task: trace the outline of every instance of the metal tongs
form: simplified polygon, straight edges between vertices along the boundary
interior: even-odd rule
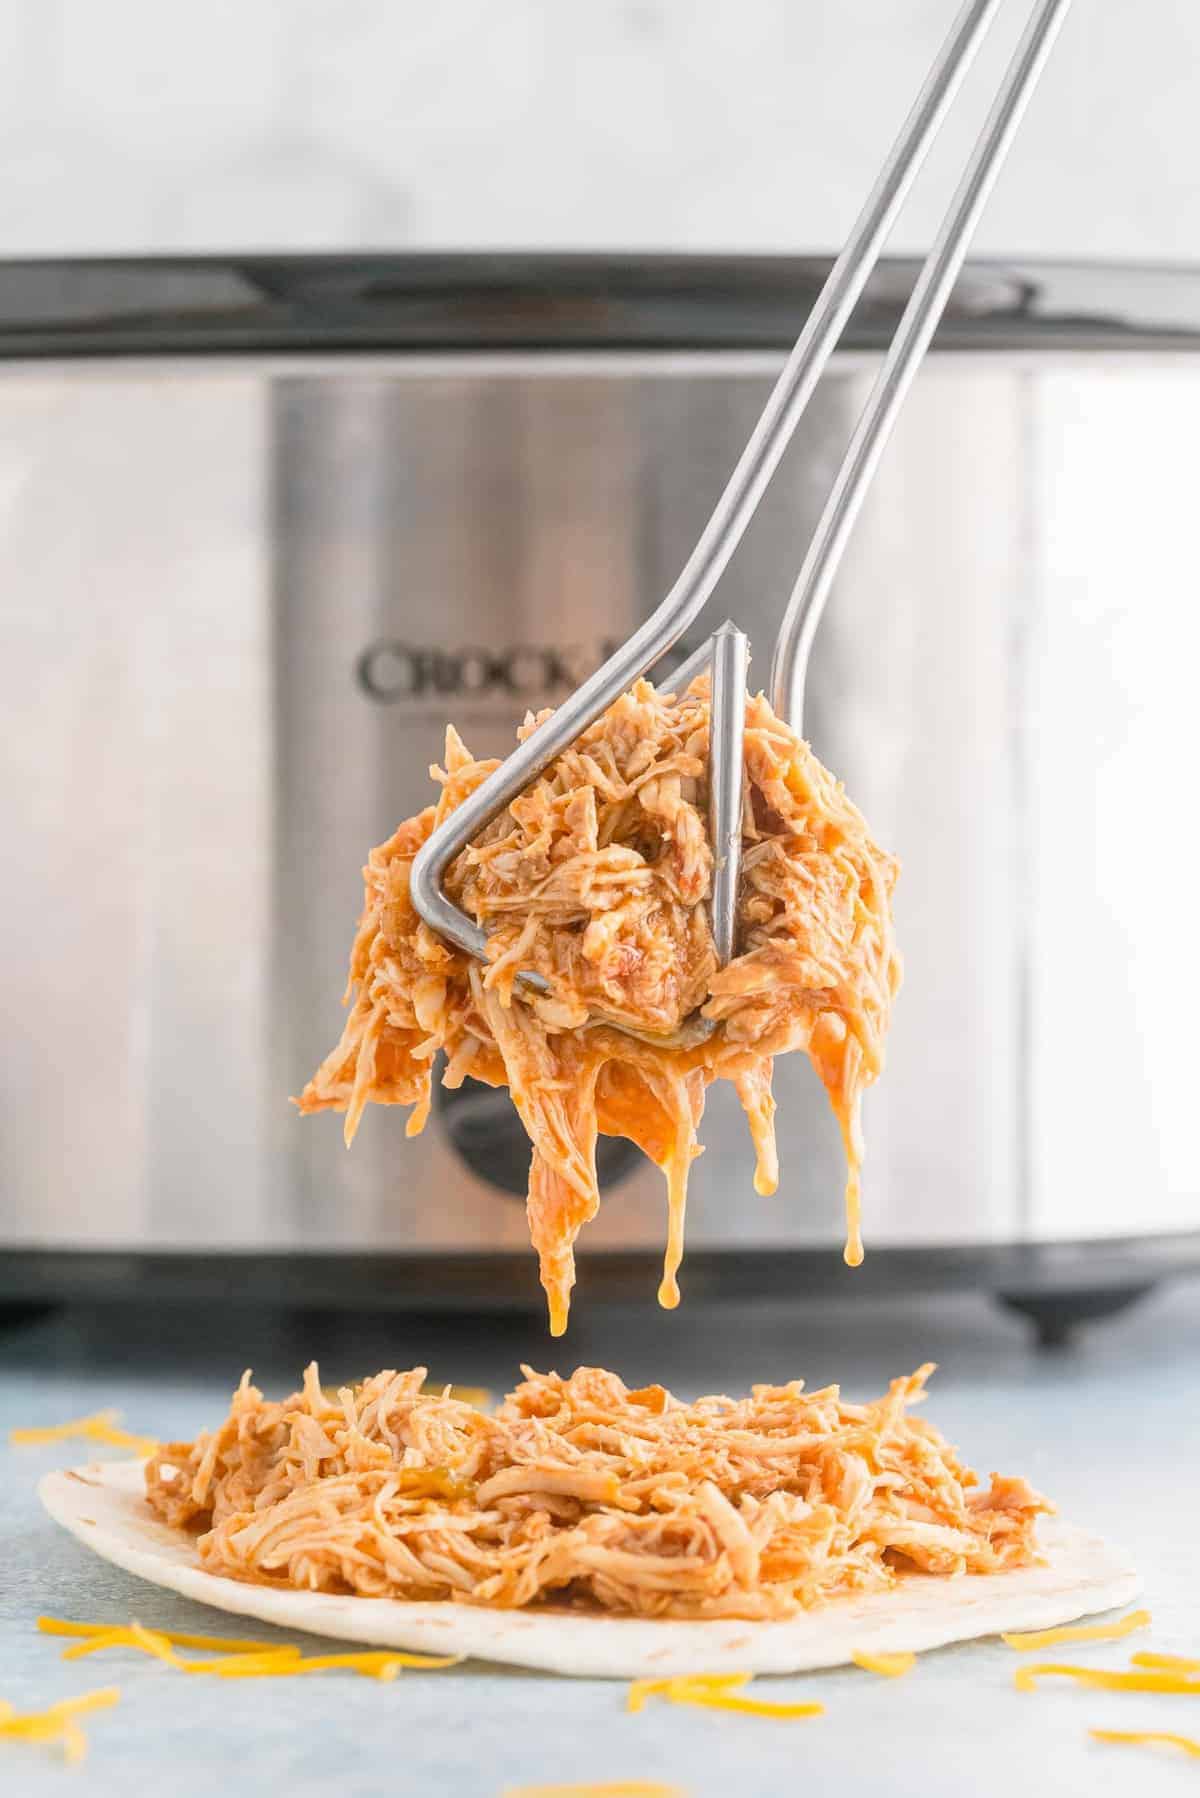
[[[622,694],[674,645],[703,608],[732,556],[780,460],[852,313],[918,171],[1001,0],[966,0],[766,403],[763,413],[689,559],[666,598],[626,643],[565,701],[433,832],[413,861],[410,890],[415,909],[428,926],[477,959],[486,960],[486,933],[442,891],[446,870],[461,851]],[[940,229],[928,254],[838,472],[785,611],[773,654],[770,687],[774,711],[799,733],[809,652],[842,553],[903,401],[947,303],[977,223],[1071,0],[1038,0]],[[720,966],[734,956],[742,839],[743,729],[749,648],[746,636],[728,621],[671,676],[671,691],[680,692],[711,662],[708,819],[714,863],[709,919]],[[697,1015],[670,1035],[645,1033],[648,1040],[666,1044],[702,1040],[713,1027]],[[529,970],[520,979],[540,993],[550,990],[542,977]]]

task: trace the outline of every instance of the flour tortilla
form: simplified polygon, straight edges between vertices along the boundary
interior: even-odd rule
[[[1041,1629],[1127,1604],[1140,1592],[1140,1581],[1126,1556],[1101,1538],[1055,1518],[1042,1519],[1039,1534],[1047,1565],[1003,1573],[946,1579],[916,1573],[888,1592],[838,1598],[792,1619],[772,1622],[643,1620],[557,1610],[495,1611],[449,1601],[417,1602],[302,1592],[244,1583],[203,1570],[191,1537],[160,1522],[144,1498],[142,1462],[99,1463],[43,1477],[38,1494],[50,1516],[101,1557],[144,1580],[215,1608],[297,1631],[382,1647],[461,1656],[564,1675],[623,1679],[703,1672],[791,1673],[846,1664],[855,1652],[920,1651],[1009,1630]]]

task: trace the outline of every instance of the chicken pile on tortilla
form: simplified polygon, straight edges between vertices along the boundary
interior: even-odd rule
[[[530,1372],[492,1416],[452,1396],[424,1394],[425,1369],[383,1373],[331,1396],[322,1389],[314,1363],[299,1393],[273,1404],[244,1378],[223,1425],[194,1442],[164,1446],[146,1465],[150,1505],[170,1524],[197,1532],[202,1567],[238,1580],[369,1597],[456,1601],[500,1609],[564,1605],[584,1612],[682,1619],[784,1619],[842,1594],[886,1591],[909,1574],[985,1574],[1029,1566],[1036,1559],[1035,1522],[1051,1506],[1021,1479],[995,1476],[984,1486],[934,1427],[911,1414],[932,1367],[892,1382],[885,1396],[867,1404],[847,1404],[835,1386],[807,1395],[799,1382],[754,1387],[749,1396],[681,1402],[659,1385],[629,1391],[614,1373],[582,1367],[568,1378]]]

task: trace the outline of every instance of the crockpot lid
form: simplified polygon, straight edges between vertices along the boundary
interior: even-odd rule
[[[0,357],[197,354],[218,352],[779,349],[789,348],[831,265],[830,258],[430,253],[405,255],[254,256],[0,261]],[[934,340],[938,350],[1200,348],[1200,268],[980,259],[966,265]],[[846,349],[875,350],[889,341],[920,265],[913,259],[885,259],[878,264],[842,342]]]

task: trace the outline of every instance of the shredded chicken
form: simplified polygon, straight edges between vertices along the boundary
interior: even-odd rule
[[[531,1372],[491,1417],[448,1395],[421,1394],[426,1371],[383,1372],[332,1397],[323,1391],[315,1364],[307,1368],[301,1393],[268,1403],[244,1375],[225,1422],[212,1434],[161,1449],[146,1467],[148,1501],[169,1524],[197,1532],[200,1559],[211,1572],[304,1589],[515,1608],[546,1603],[650,1617],[782,1618],[843,1593],[885,1590],[915,1571],[951,1577],[1029,1565],[1036,1558],[1035,1517],[1053,1508],[1021,1479],[995,1477],[986,1491],[935,1428],[909,1414],[933,1368],[893,1381],[886,1396],[867,1404],[844,1403],[836,1386],[808,1395],[800,1382],[755,1386],[746,1398],[707,1397],[686,1405],[659,1385],[629,1391],[614,1373],[582,1367],[569,1378]]]
[[[755,1187],[769,1195],[778,1183],[771,1085],[773,1057],[805,1048],[824,1084],[843,1135],[848,1166],[848,1262],[860,1262],[861,1093],[878,1075],[899,968],[890,919],[896,862],[877,848],[840,785],[758,695],[746,703],[744,849],[736,958],[718,970],[706,911],[713,861],[705,826],[709,709],[707,676],[678,698],[643,681],[618,701],[456,859],[446,889],[489,933],[486,965],[454,949],[420,922],[408,895],[411,860],[431,832],[498,764],[474,759],[448,728],[441,798],[371,853],[365,872],[365,905],[351,959],[345,1032],[297,1101],[302,1112],[342,1110],[349,1144],[368,1101],[411,1105],[408,1134],[420,1132],[429,1116],[434,1059],[444,1051],[446,1086],[471,1078],[508,1088],[533,1145],[527,1210],[555,1335],[566,1327],[576,1236],[599,1208],[594,1146],[599,1132],[632,1140],[666,1173],[670,1223],[660,1303],[677,1305],[687,1181],[708,1082],[732,1080],[747,1114],[757,1156]],[[614,1025],[669,1036],[697,1011],[717,1026],[707,1041],[687,1047],[643,1040]],[[542,997],[518,979],[526,969],[542,975],[551,989]]]

